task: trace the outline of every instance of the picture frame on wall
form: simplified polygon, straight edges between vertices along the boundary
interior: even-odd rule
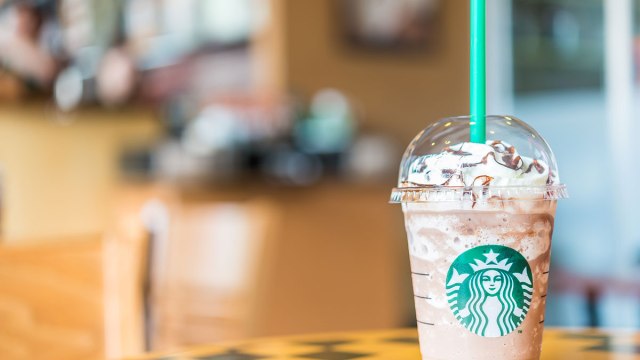
[[[343,36],[349,45],[356,48],[371,50],[424,50],[430,48],[437,34],[437,20],[442,0],[339,0],[338,5],[341,13]]]

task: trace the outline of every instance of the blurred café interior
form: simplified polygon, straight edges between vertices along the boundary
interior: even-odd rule
[[[457,0],[0,0],[0,359],[82,359],[119,358],[149,351],[169,350],[197,344],[264,336],[416,326],[401,209],[387,203],[405,145],[423,128],[443,117],[468,114],[468,3]],[[489,113],[517,115],[537,128],[551,143],[572,198],[559,204],[552,258],[554,274],[547,309],[546,325],[640,328],[640,208],[638,144],[631,135],[640,133],[636,103],[640,64],[640,0],[491,0],[488,5],[488,44]]]

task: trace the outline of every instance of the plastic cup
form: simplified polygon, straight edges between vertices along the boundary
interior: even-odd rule
[[[402,204],[408,238],[420,344],[423,359],[501,360],[540,359],[550,260],[550,248],[557,200],[566,197],[566,186],[557,184],[558,172],[554,156],[548,145],[537,132],[520,120],[513,117],[490,116],[486,118],[488,141],[499,140],[512,144],[521,155],[547,165],[552,177],[546,185],[470,186],[422,185],[411,182],[411,172],[416,172],[415,161],[427,155],[442,153],[448,146],[469,141],[469,117],[446,118],[422,131],[407,148],[401,166],[398,187],[392,191],[391,202]],[[425,168],[420,171],[436,170]]]

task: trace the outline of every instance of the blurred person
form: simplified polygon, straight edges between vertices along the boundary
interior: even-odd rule
[[[51,54],[40,46],[39,39],[43,21],[43,17],[36,7],[26,1],[20,1],[8,8],[0,19],[0,60],[4,66],[24,79],[29,83],[41,88],[48,88],[55,76],[57,67],[56,62]]]

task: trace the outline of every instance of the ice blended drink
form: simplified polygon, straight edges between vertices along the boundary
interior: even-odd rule
[[[461,117],[442,120],[420,133],[409,146],[403,158],[398,187],[392,192],[392,201],[402,203],[408,239],[420,343],[423,359],[463,359],[468,360],[539,359],[541,347],[549,269],[550,249],[557,199],[567,196],[565,187],[559,183],[555,159],[548,145],[538,133],[518,119],[511,117],[488,117],[486,126],[491,138],[482,144],[469,142],[469,118]]]

